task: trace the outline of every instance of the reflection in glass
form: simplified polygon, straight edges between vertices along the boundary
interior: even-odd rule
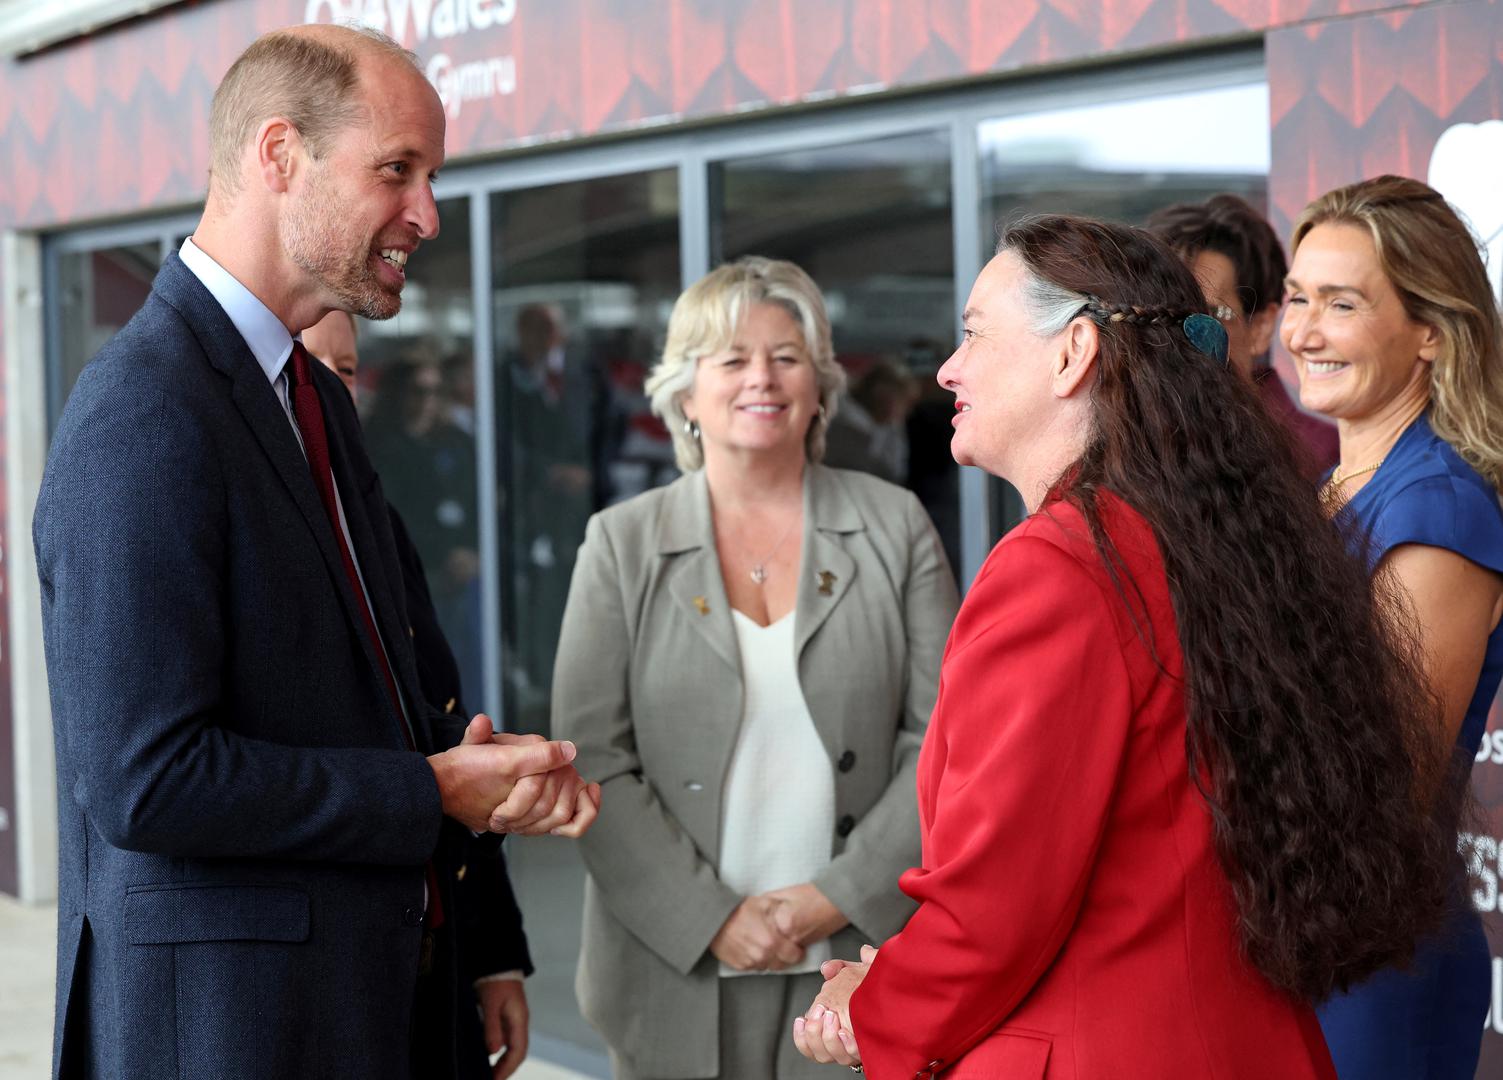
[[[574,558],[590,513],[677,476],[667,433],[649,411],[641,386],[656,354],[667,313],[680,286],[677,181],[674,169],[500,193],[494,197],[494,315],[502,550],[503,677],[508,728],[546,733],[553,659]]]
[[[59,288],[57,294],[60,365],[52,371],[51,410],[55,421],[84,366],[107,341],[126,324],[146,300],[160,263],[161,248],[157,239],[131,245],[61,255],[58,260]]]
[[[1080,214],[1139,225],[1155,210],[1180,202],[1200,202],[1221,191],[1238,194],[1260,209],[1266,208],[1269,158],[1267,85],[1260,83],[1169,93],[1141,98],[1021,114],[982,123],[977,131],[981,176],[982,260],[990,258],[999,229],[1027,214],[1058,213]],[[1022,517],[1022,500],[1004,481],[996,480],[991,498],[994,541]]]
[[[681,288],[677,170],[665,169],[495,194],[492,198],[494,342],[501,550],[502,680],[507,728],[516,731],[548,733],[554,655],[576,553],[591,513],[678,476],[667,431],[651,413],[641,387],[660,347],[668,313]],[[584,871],[571,841],[517,838],[507,844],[512,876],[524,913],[537,973],[527,983],[536,1033],[602,1055],[604,1047],[579,1014],[571,984],[578,954]]]
[[[953,566],[959,567],[958,472],[948,451],[953,400],[935,385],[934,374],[951,349],[954,333],[954,277],[949,139],[945,132],[923,132],[856,143],[732,160],[711,168],[713,263],[753,254],[792,260],[812,275],[827,299],[837,358],[850,375],[850,389],[832,421],[826,460],[830,465],[864,470],[913,488],[933,517]]]
[[[478,712],[483,688],[477,474],[473,398],[474,348],[468,199],[458,198],[439,203],[442,230],[436,239],[422,243],[408,263],[401,312],[390,321],[359,321],[358,405],[364,426],[367,450],[381,478],[386,498],[402,519],[421,557],[439,621],[459,664],[465,707]]]
[[[1178,202],[1198,202],[1218,192],[1234,192],[1257,206],[1265,206],[1269,159],[1267,86],[1262,83],[1204,90],[1185,91],[1131,100],[1021,114],[986,122],[978,127],[982,179],[983,256],[989,256],[996,227],[1027,213],[1075,213],[1138,225],[1155,209]]]

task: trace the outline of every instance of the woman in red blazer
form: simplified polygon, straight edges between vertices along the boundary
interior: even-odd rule
[[[1012,481],[1033,513],[992,551],[966,598],[946,648],[937,703],[917,774],[924,860],[900,884],[921,905],[904,930],[857,963],[830,962],[825,988],[793,1035],[813,1059],[857,1065],[881,1080],[945,1076],[1089,1080],[1335,1078],[1311,1003],[1412,951],[1417,936],[1438,922],[1455,865],[1452,810],[1435,800],[1444,763],[1419,760],[1429,702],[1411,656],[1299,473],[1293,448],[1242,382],[1224,369],[1226,333],[1208,314],[1196,281],[1164,244],[1136,229],[1055,216],[1010,229],[969,297],[963,342],[938,375],[957,398],[953,455]]]

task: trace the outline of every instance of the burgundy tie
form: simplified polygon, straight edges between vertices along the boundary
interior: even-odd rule
[[[345,573],[356,600],[356,604],[409,749],[417,749],[402,706],[396,683],[381,641],[340,521],[333,480],[327,436],[317,389],[313,382],[309,355],[301,342],[294,341],[290,363],[293,410],[311,472],[337,543]],[[443,913],[433,864],[427,864],[430,927],[436,928],[443,923]]]

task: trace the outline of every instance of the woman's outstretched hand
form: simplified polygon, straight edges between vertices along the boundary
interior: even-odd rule
[[[851,996],[864,979],[878,950],[870,946],[862,946],[860,962],[836,960],[827,961],[820,968],[826,982],[805,1016],[795,1019],[793,1034],[796,1047],[805,1056],[816,1062],[860,1066],[861,1059],[849,1010]]]

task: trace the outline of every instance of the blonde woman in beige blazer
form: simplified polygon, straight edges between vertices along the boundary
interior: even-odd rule
[[[819,466],[828,419],[842,382],[820,293],[805,273],[790,263],[750,257],[716,270],[686,291],[673,308],[664,355],[647,386],[673,434],[683,478],[594,516],[576,564],[561,634],[553,697],[555,736],[576,742],[580,773],[603,784],[602,813],[581,846],[589,872],[577,988],[582,1011],[607,1040],[619,1080],[706,1078],[765,1080],[825,1075],[793,1047],[790,1026],[820,986],[819,959],[880,943],[903,926],[913,907],[897,888],[899,873],[920,861],[913,768],[935,696],[942,647],[958,603],[954,583],[933,526],[912,494],[874,477]]]

